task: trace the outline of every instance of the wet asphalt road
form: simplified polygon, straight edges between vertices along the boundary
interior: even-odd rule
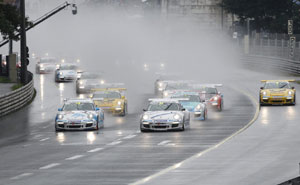
[[[19,127],[14,127],[13,131],[2,135],[2,146],[0,150],[0,184],[72,184],[128,184],[148,176],[185,159],[218,143],[243,127],[252,119],[255,112],[255,108],[248,96],[226,86],[221,89],[225,97],[225,107],[223,112],[208,111],[208,121],[192,121],[191,128],[183,132],[161,132],[139,133],[139,117],[149,98],[155,96],[151,93],[153,89],[153,82],[141,83],[142,90],[136,91],[128,90],[127,95],[129,102],[129,114],[125,117],[112,117],[106,114],[105,128],[98,131],[62,132],[56,133],[54,129],[54,117],[64,98],[76,96],[74,83],[54,83],[53,74],[48,75],[35,75],[35,85],[38,93],[34,102],[24,109],[1,120],[1,125],[10,124],[15,121]],[[22,137],[13,137],[13,133],[17,136],[22,134]],[[7,130],[12,129],[8,125]],[[12,137],[8,137],[10,133]]]

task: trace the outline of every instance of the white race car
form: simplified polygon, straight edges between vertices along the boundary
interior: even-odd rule
[[[94,103],[91,99],[67,99],[69,100],[65,100],[65,102],[62,108],[58,109],[59,112],[57,114],[55,120],[55,127],[56,131],[65,130],[97,130],[104,127],[104,113],[101,109],[96,107]]]
[[[55,72],[55,82],[59,82],[72,81],[76,80],[78,75],[77,70],[78,72],[78,65],[76,64],[68,63],[64,63],[59,65],[57,70]]]
[[[150,103],[148,107],[142,115],[140,119],[140,129],[142,132],[146,131],[155,130],[159,131],[174,130],[179,130],[184,131],[186,127],[190,127],[190,113],[184,109],[182,105],[179,103],[179,99],[149,99]]]

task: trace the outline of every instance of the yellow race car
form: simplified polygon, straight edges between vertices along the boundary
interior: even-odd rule
[[[295,88],[291,86],[289,82],[292,82],[296,80],[263,80],[260,82],[264,83],[264,87],[261,87],[259,98],[260,105],[273,105],[277,104],[281,105],[286,104],[295,105],[296,103],[296,92]]]
[[[115,115],[125,116],[127,113],[127,100],[123,94],[121,93],[127,90],[124,88],[105,88],[103,89],[93,89],[92,91],[94,92],[91,98],[92,98],[96,106],[103,109],[104,110],[112,113]]]

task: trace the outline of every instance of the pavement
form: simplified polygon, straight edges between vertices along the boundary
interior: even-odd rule
[[[0,96],[5,94],[9,92],[11,92],[11,87],[15,84],[13,83],[0,83]]]

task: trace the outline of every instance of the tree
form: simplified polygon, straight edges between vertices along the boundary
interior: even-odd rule
[[[16,36],[16,33],[19,33],[20,29],[21,17],[19,10],[14,6],[7,4],[0,4],[0,31],[3,37],[3,39],[9,39],[16,40],[20,39]],[[26,24],[27,26],[32,23],[28,21],[28,18],[26,18]]]
[[[257,32],[264,31],[268,31],[272,33],[287,33],[287,23],[289,19],[294,20],[294,29],[295,33],[300,33],[300,12],[299,14],[300,6],[300,0],[223,0],[221,6],[223,6],[225,10],[238,16],[241,22],[245,22],[248,18],[252,19],[251,24],[253,25]]]

